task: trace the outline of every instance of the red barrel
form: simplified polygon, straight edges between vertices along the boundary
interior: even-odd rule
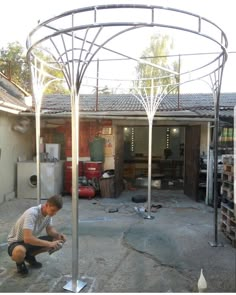
[[[72,183],[72,163],[71,161],[67,161],[65,162],[65,166],[64,183],[64,188],[65,192],[70,192]],[[83,161],[79,161],[79,170],[78,172],[79,176],[84,176]]]
[[[72,178],[72,162],[70,161],[66,161],[65,164],[65,178]],[[78,172],[79,176],[83,176],[84,174],[83,175],[84,171],[83,166],[83,161],[79,161],[79,170]]]
[[[103,163],[101,162],[85,162],[84,165],[84,175],[85,175],[87,179],[91,179],[95,178],[99,179],[101,177],[103,169]]]

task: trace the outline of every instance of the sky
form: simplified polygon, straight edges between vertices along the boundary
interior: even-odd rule
[[[81,7],[86,7],[92,5],[119,3],[144,4],[152,4],[180,9],[195,13],[207,18],[215,23],[226,33],[229,43],[228,52],[236,51],[236,41],[235,32],[236,22],[234,4],[236,0],[154,0],[156,1],[148,0],[142,1],[138,0],[134,1],[132,0],[128,1],[96,0],[35,0],[31,1],[27,0],[7,0],[2,3],[1,7],[0,30],[0,48],[6,47],[8,43],[18,41],[24,46],[25,46],[28,33],[37,26],[38,20],[42,21],[65,11]],[[236,61],[236,54],[229,54],[229,59],[225,67],[222,86],[222,91],[227,92],[235,92],[234,76]],[[183,45],[195,47],[198,45],[189,44],[187,39],[183,39]],[[129,46],[132,48],[132,41]]]

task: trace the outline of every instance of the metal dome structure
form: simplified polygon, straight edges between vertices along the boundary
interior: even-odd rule
[[[31,67],[32,85],[36,111],[36,130],[37,174],[40,175],[39,147],[40,143],[40,111],[43,94],[46,87],[58,78],[52,75],[52,69],[62,72],[66,83],[70,91],[72,118],[72,216],[73,220],[72,239],[72,281],[64,288],[77,293],[86,284],[78,280],[78,186],[77,181],[78,177],[79,117],[79,95],[83,80],[90,65],[97,57],[98,53],[112,54],[118,56],[162,70],[163,75],[158,77],[150,77],[151,85],[151,94],[147,94],[146,88],[140,80],[133,94],[142,102],[147,115],[149,123],[149,153],[148,176],[149,180],[148,191],[148,219],[152,218],[150,212],[151,190],[151,159],[152,125],[153,118],[161,100],[165,98],[167,86],[164,81],[166,77],[172,78],[177,77],[177,82],[172,88],[185,83],[202,79],[208,79],[213,93],[215,104],[215,163],[217,158],[217,141],[220,93],[223,71],[227,56],[227,48],[228,44],[226,35],[218,26],[209,20],[196,14],[173,8],[152,5],[138,4],[112,4],[108,5],[100,5],[81,8],[68,11],[39,23],[30,33],[27,40],[28,58]],[[169,67],[164,67],[109,47],[111,43],[122,36],[144,29],[151,29],[156,28],[185,33],[214,46],[216,54],[194,67],[182,72]],[[37,199],[40,203],[40,184],[37,188]],[[153,83],[156,78],[159,82],[158,87]],[[215,238],[215,246],[217,243],[217,232]],[[215,164],[215,172],[218,166]],[[215,173],[215,185],[217,174]],[[217,207],[217,199],[214,203]],[[126,46],[125,41],[122,46]],[[133,81],[138,79],[132,78]]]

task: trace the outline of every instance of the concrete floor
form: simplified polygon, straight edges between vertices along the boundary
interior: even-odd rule
[[[211,247],[208,242],[214,240],[214,210],[203,203],[196,203],[187,197],[180,191],[170,191],[152,190],[152,204],[161,204],[162,208],[151,214],[156,218],[152,220],[144,219],[142,215],[135,211],[133,207],[144,207],[144,203],[133,203],[131,199],[134,195],[146,196],[146,188],[134,191],[125,191],[118,199],[104,198],[96,198],[91,200],[79,199],[79,279],[84,281],[88,284],[81,292],[170,292],[184,292],[188,293],[197,292],[197,282],[202,268],[208,284],[207,292],[236,292],[236,250],[222,233],[218,230],[218,241],[223,243],[225,247]],[[68,240],[61,251],[56,252],[50,256],[46,254],[40,254],[37,259],[43,263],[43,267],[39,270],[31,269],[28,276],[22,279],[16,272],[16,267],[7,254],[6,238],[11,226],[22,212],[29,207],[35,205],[37,201],[28,199],[20,200],[16,199],[0,204],[0,292],[68,292],[63,289],[67,282],[71,280],[72,270],[72,229],[71,196],[64,196],[64,207],[54,219],[55,226],[61,231],[67,235]],[[109,209],[119,209],[114,213],[109,213]]]

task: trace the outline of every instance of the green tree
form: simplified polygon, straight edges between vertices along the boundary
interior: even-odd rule
[[[168,35],[154,34],[156,35],[151,36],[150,46],[144,50],[141,59],[143,59],[149,63],[157,65],[163,68],[172,70],[173,71],[178,72],[179,67],[179,63],[175,60],[169,61],[168,56],[171,49],[173,49],[173,42]],[[151,88],[153,82],[153,86],[159,86],[163,85],[168,86],[164,89],[162,89],[165,93],[169,92],[173,87],[173,85],[177,83],[179,79],[178,75],[172,75],[163,69],[157,67],[153,67],[152,65],[144,63],[139,63],[136,68],[137,77],[140,81],[135,82],[135,86],[141,86],[146,87],[146,92],[149,96]],[[172,92],[177,92],[177,88],[174,88]],[[155,78],[152,82],[150,78]],[[141,80],[145,78],[149,78],[146,80]]]
[[[0,71],[10,80],[14,82],[28,92],[32,93],[31,89],[30,74],[30,68],[26,58],[25,51],[21,44],[18,42],[8,43],[8,46],[5,48],[1,48],[0,53]],[[61,81],[55,81],[49,85],[45,91],[45,94],[68,93],[68,91],[63,85]],[[63,78],[63,73],[51,68],[48,73],[58,78]],[[41,58],[48,63],[53,63],[53,59],[43,53],[39,53]]]
[[[5,48],[1,48],[0,53],[0,71],[10,80],[14,82],[20,86],[27,91],[29,91],[30,79],[30,72],[24,56],[24,50],[22,46],[21,46],[19,42],[12,42],[14,43],[9,43],[7,47]]]

